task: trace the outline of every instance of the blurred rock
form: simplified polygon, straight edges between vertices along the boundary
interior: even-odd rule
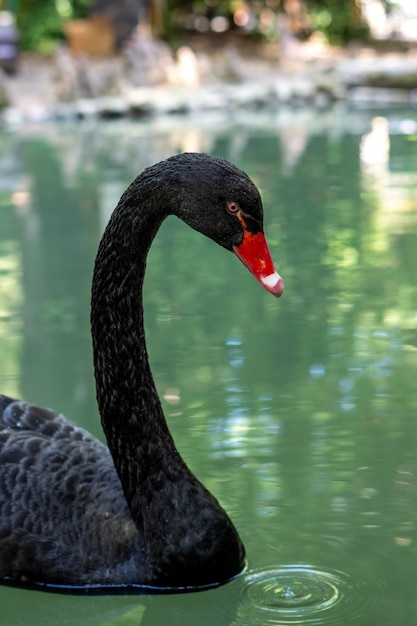
[[[143,30],[137,30],[125,46],[122,52],[124,63],[124,73],[128,84],[133,87],[151,85],[156,85],[169,82],[171,76],[175,71],[176,66],[173,54],[169,46],[164,42],[151,36]]]
[[[112,56],[115,52],[115,36],[112,23],[107,17],[99,15],[92,15],[87,19],[80,19],[67,22],[64,27],[64,31],[72,53],[75,54],[87,54],[93,56]]]
[[[55,54],[54,64],[55,68],[54,75],[54,84],[56,97],[59,102],[69,102],[81,98],[97,98],[102,96],[117,95],[121,94],[123,90],[123,63],[119,57],[113,57],[109,59],[95,59],[82,55],[72,55],[67,48],[61,47]]]
[[[201,82],[200,67],[197,56],[191,48],[187,46],[182,46],[177,50],[176,61],[176,67],[170,80],[176,84],[179,84],[191,88],[195,88],[199,86]]]

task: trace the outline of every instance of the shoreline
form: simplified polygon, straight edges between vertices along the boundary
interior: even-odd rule
[[[297,56],[283,60],[279,56],[278,44],[236,45],[214,46],[204,49],[204,41],[200,40],[196,45],[184,47],[184,60],[172,57],[169,79],[151,84],[136,85],[124,75],[126,59],[121,56],[104,59],[88,59],[74,56],[66,49],[53,57],[42,57],[38,55],[22,55],[18,72],[15,76],[4,75],[1,81],[10,104],[0,112],[0,118],[7,124],[18,125],[27,122],[44,122],[62,119],[92,117],[105,118],[126,117],[153,117],[159,115],[203,113],[207,111],[226,110],[276,110],[283,106],[310,106],[322,109],[341,101],[354,106],[417,106],[417,51],[380,53],[366,46],[354,46],[344,49],[327,47],[319,41],[299,44]],[[79,88],[79,73],[91,80],[90,93],[83,94]],[[100,93],[100,79],[103,84],[113,82],[107,93]],[[94,94],[94,79],[98,85]]]

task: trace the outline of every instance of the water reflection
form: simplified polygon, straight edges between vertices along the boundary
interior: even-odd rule
[[[169,422],[186,461],[231,514],[244,539],[249,557],[248,574],[222,589],[187,597],[145,598],[64,598],[0,588],[1,609],[9,624],[134,624],[265,624],[265,613],[257,611],[247,585],[270,571],[273,590],[285,565],[313,563],[315,571],[341,575],[336,585],[343,598],[317,617],[324,623],[389,624],[408,626],[417,619],[414,596],[417,496],[416,412],[417,284],[416,112],[348,113],[336,110],[331,114],[305,111],[229,118],[208,115],[203,121],[159,120],[149,125],[122,123],[32,130],[23,136],[7,135],[0,140],[0,354],[0,379],[2,391],[55,407],[94,432],[99,433],[93,388],[88,313],[91,268],[99,235],[121,192],[142,167],[185,148],[207,150],[235,161],[255,179],[265,198],[266,230],[273,256],[286,279],[287,291],[279,302],[262,291],[235,259],[172,219],[165,222],[150,254],[145,289],[145,311],[150,357]],[[376,131],[385,133],[385,152],[371,171],[363,137],[375,131],[374,117],[384,118]],[[295,594],[287,584],[283,596]]]

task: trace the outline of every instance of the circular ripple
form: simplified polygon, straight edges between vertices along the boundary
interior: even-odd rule
[[[245,623],[256,625],[310,624],[329,626],[335,624],[356,622],[360,617],[384,615],[385,588],[382,583],[358,580],[341,571],[325,571],[311,565],[297,564],[255,572],[248,572],[244,578],[242,590],[243,597],[239,612]]]
[[[246,589],[248,597],[258,607],[266,611],[279,611],[286,614],[295,613],[299,616],[301,610],[306,609],[309,614],[326,609],[337,603],[342,598],[341,580],[336,574],[322,571],[309,566],[299,565],[287,566],[278,569],[249,574],[246,579]]]

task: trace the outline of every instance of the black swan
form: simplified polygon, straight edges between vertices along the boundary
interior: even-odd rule
[[[233,524],[221,506],[190,471],[176,449],[166,423],[148,363],[143,326],[142,291],[147,252],[162,221],[171,213],[230,251],[234,251],[266,289],[279,298],[284,288],[283,281],[274,268],[263,233],[263,210],[259,192],[247,175],[226,160],[199,153],[179,154],[144,170],[123,194],[101,239],[95,264],[92,292],[91,319],[98,407],[109,448],[59,413],[0,395],[0,582],[4,584],[73,591],[144,589],[159,592],[200,589],[225,583],[243,570],[245,563],[244,547]]]

